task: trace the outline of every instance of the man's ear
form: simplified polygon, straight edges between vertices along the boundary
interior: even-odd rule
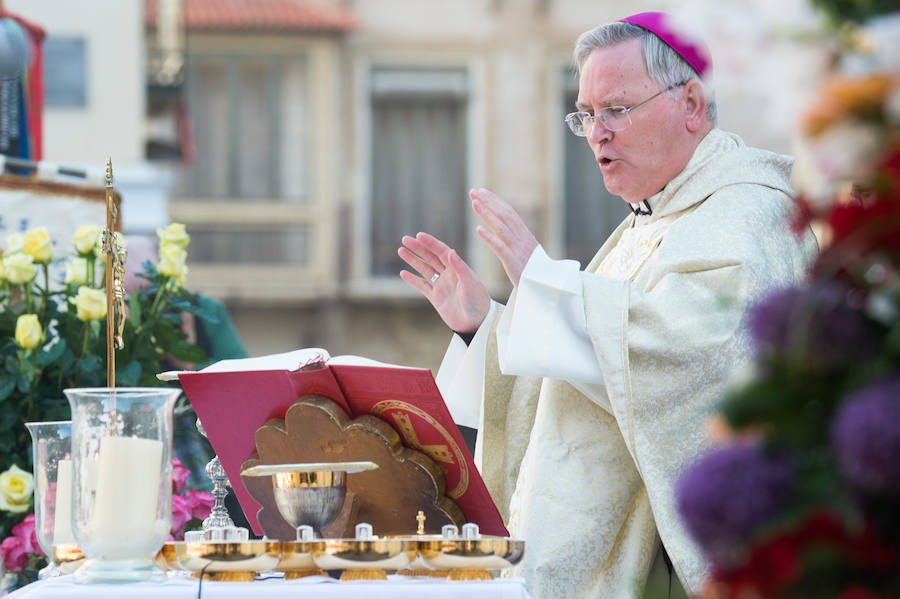
[[[683,88],[682,101],[684,109],[685,125],[690,132],[695,132],[700,129],[706,119],[706,112],[707,102],[704,87],[700,80],[693,78],[688,81]]]

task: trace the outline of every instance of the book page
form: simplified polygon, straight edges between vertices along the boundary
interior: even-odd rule
[[[319,348],[305,348],[289,352],[242,359],[229,359],[216,362],[196,372],[208,373],[223,372],[238,372],[280,370],[294,371],[308,364],[318,361],[328,361],[330,356],[326,349]],[[165,381],[177,380],[179,374],[191,373],[195,371],[167,371],[157,375],[158,379]]]

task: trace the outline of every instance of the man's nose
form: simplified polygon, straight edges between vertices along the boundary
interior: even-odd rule
[[[588,133],[588,139],[593,143],[599,143],[607,141],[611,138],[612,133],[604,124],[600,119],[595,118],[592,122],[592,125]]]

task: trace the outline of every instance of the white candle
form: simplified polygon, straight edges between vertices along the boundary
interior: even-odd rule
[[[97,483],[93,514],[90,526],[90,542],[94,553],[107,558],[121,558],[144,557],[155,550],[164,538],[158,539],[160,528],[156,525],[163,445],[159,440],[119,437],[106,437],[101,440],[98,463]]]
[[[72,460],[59,460],[57,473],[54,518],[54,528],[52,545],[76,544],[72,530],[71,516],[72,500]]]

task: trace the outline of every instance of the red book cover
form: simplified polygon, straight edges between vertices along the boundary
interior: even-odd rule
[[[317,394],[329,397],[343,407],[352,418],[365,414],[377,415],[393,426],[407,446],[428,454],[444,470],[447,495],[457,503],[468,521],[477,523],[483,534],[508,536],[508,531],[441,396],[430,369],[335,364],[312,370],[273,370],[179,373],[178,377],[202,424],[238,499],[256,534],[263,534],[254,516],[260,507],[241,482],[240,467],[255,450],[254,432],[270,418],[283,418],[288,408],[302,395]]]

